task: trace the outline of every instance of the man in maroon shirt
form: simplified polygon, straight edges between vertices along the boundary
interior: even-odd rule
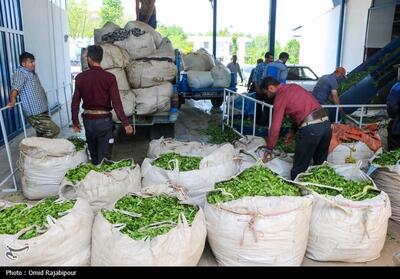
[[[286,142],[291,144],[297,131],[297,139],[295,151],[293,167],[291,171],[291,179],[294,180],[298,174],[307,170],[313,158],[314,165],[320,165],[327,159],[332,133],[328,115],[311,93],[296,84],[281,84],[275,79],[271,77],[266,77],[262,82],[260,87],[269,98],[275,97],[274,103],[272,123],[267,141],[266,151],[264,157],[264,161],[268,161],[272,159],[273,155],[273,150],[277,142],[279,136],[280,130],[285,114],[289,116],[293,122],[293,127],[286,137]]]
[[[113,136],[113,125],[110,112],[113,108],[125,129],[127,135],[133,134],[133,129],[124,113],[115,76],[103,70],[100,66],[103,56],[103,51],[101,47],[96,45],[88,46],[88,51],[87,58],[90,69],[81,73],[76,77],[75,86],[75,90],[71,105],[73,128],[74,132],[80,132],[81,128],[78,117],[81,99],[83,99],[83,106],[84,111],[82,115],[89,150],[92,163],[96,165],[100,164],[104,158],[111,159],[112,147],[114,141]]]

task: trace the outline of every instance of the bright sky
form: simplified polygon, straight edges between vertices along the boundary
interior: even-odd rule
[[[218,0],[218,30],[228,27],[235,32],[240,32],[249,33],[253,35],[263,34],[267,34],[269,15],[269,0]],[[177,25],[182,27],[186,32],[195,33],[204,33],[212,31],[212,8],[209,0],[156,0],[157,16],[157,20],[164,25]],[[332,0],[278,0],[277,24],[276,35],[277,40],[283,43],[291,37],[291,29],[304,23],[330,9],[333,7]],[[126,13],[133,16],[135,12],[135,0],[122,0]],[[102,0],[89,0],[89,3],[97,7],[101,6]]]

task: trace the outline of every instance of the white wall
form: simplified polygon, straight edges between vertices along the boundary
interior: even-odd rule
[[[56,89],[58,89],[58,95],[61,103],[64,103],[64,93],[63,86],[69,84],[71,80],[69,52],[68,42],[65,41],[64,36],[68,34],[67,27],[67,17],[65,8],[65,0],[22,0],[22,7],[23,20],[25,44],[25,50],[34,54],[36,59],[37,64],[36,69],[42,84],[47,93],[50,105],[54,105],[57,101]],[[68,87],[67,96],[70,96],[69,89]]]
[[[344,25],[342,52],[342,56],[341,65],[349,72],[355,68],[363,62],[365,42],[366,31],[368,19],[368,11],[371,6],[372,0],[346,0],[345,18]]]

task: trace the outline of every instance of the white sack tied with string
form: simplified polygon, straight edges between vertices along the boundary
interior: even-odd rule
[[[74,144],[66,139],[53,139],[34,137],[22,139],[20,146],[20,151],[19,168],[21,172],[21,176],[22,190],[25,197],[32,200],[44,198],[57,195],[60,184],[68,170],[77,166],[82,163],[87,162],[86,150],[76,151]]]
[[[388,220],[391,214],[390,203],[388,195],[384,192],[382,192],[374,198],[357,201],[350,200],[341,196],[332,196],[320,195],[313,192],[315,199],[310,226],[310,232],[306,256],[317,261],[363,262],[371,261],[379,258],[385,242],[388,224]],[[332,166],[338,174],[349,180],[358,181],[371,181],[375,189],[376,187],[370,177],[360,170],[360,165],[343,165],[341,166]],[[296,179],[297,183],[304,185],[311,185],[304,182],[300,182],[301,173]],[[325,185],[329,187],[335,187],[335,185]]]
[[[199,169],[190,171],[179,171],[177,164],[175,170],[167,170],[151,165],[155,159],[150,159],[146,158],[143,162],[142,167],[142,178],[143,176],[142,186],[145,187],[161,184],[171,184],[186,191],[188,195],[194,203],[200,206],[204,205],[206,193],[214,188],[214,184],[217,182],[222,181],[236,174],[238,170],[234,147],[230,144],[226,144],[216,150],[212,153],[201,160]]]
[[[92,228],[94,215],[87,201],[79,198],[75,203],[74,207],[65,215],[57,219],[47,217],[48,226],[47,231],[40,235],[26,240],[22,240],[18,239],[28,228],[19,232],[14,235],[0,235],[1,250],[0,263],[1,266],[87,266],[90,264],[91,242]],[[14,204],[7,204],[6,207],[11,206]]]
[[[181,215],[178,222],[168,233],[160,235],[152,239],[135,240],[127,235],[120,232],[123,226],[114,225],[107,221],[101,212],[96,217],[93,227],[91,266],[196,266],[200,259],[204,248],[206,237],[206,224],[204,214],[201,208],[196,214],[191,225],[189,225],[184,215]],[[173,195],[166,185],[153,186],[157,191],[153,193],[152,189],[146,189],[144,193],[137,193],[133,195],[160,195],[164,194]],[[154,223],[154,228],[158,225]]]

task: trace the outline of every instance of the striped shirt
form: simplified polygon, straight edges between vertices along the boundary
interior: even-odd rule
[[[46,94],[44,89],[41,84],[39,79],[36,73],[27,69],[23,67],[19,67],[16,71],[12,77],[11,83],[12,89],[18,91],[22,105],[23,110],[26,116],[38,115],[47,111],[48,111],[48,102]]]

